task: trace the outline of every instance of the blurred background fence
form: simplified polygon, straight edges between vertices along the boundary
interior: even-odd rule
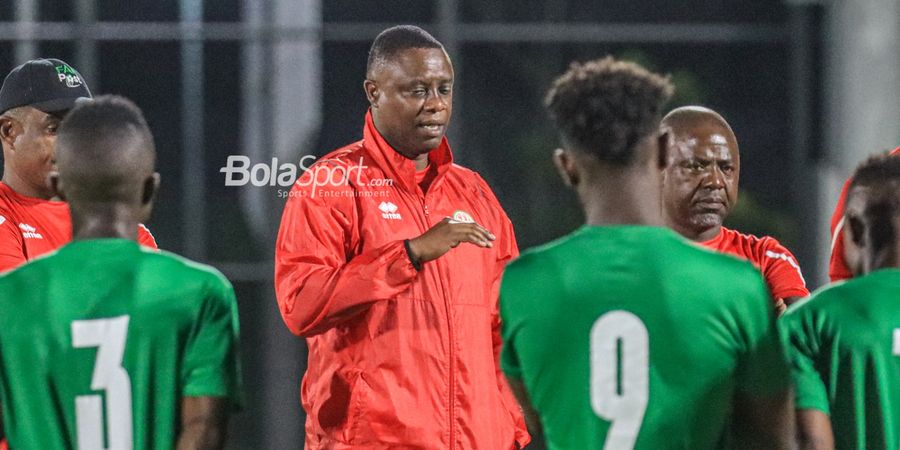
[[[613,54],[672,75],[678,91],[670,107],[700,103],[721,112],[736,131],[742,154],[741,199],[728,224],[746,232],[773,235],[795,252],[812,288],[824,284],[829,241],[827,220],[841,182],[864,156],[900,145],[900,6],[896,0],[803,1],[743,0],[613,0],[590,2],[575,0],[377,0],[0,0],[0,68],[4,72],[32,57],[57,57],[70,62],[83,74],[93,92],[127,95],[143,107],[157,141],[163,186],[150,227],[161,247],[214,265],[226,273],[236,287],[240,307],[248,406],[233,422],[229,448],[289,449],[302,446],[303,420],[298,385],[305,366],[305,345],[286,330],[279,317],[272,286],[274,244],[285,186],[226,186],[220,171],[229,155],[246,155],[253,164],[298,163],[305,154],[317,156],[360,138],[366,105],[362,88],[367,50],[376,33],[397,23],[422,25],[444,43],[454,63],[457,79],[454,114],[449,136],[457,161],[480,172],[493,188],[512,219],[523,249],[570,232],[582,222],[574,198],[557,179],[548,156],[557,143],[540,103],[548,84],[572,62]]]

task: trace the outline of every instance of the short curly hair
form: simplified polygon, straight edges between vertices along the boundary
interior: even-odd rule
[[[634,148],[639,141],[657,130],[663,106],[673,94],[674,88],[668,77],[653,73],[635,63],[617,60],[609,56],[604,58],[583,63],[572,63],[568,71],[555,80],[547,94],[545,104],[562,137],[564,144],[582,152],[593,155],[603,162],[623,166],[630,165],[634,159]]]

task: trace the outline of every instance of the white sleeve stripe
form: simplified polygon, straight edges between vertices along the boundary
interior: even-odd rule
[[[833,253],[837,240],[841,233],[843,228],[845,219],[842,216],[840,220],[836,225],[835,230],[833,234],[830,248],[830,252]]]
[[[791,257],[784,253],[777,253],[768,249],[765,254],[768,257],[776,259],[784,260],[794,268],[797,272],[800,278],[804,285],[806,284],[804,277],[803,277],[801,269],[797,263]]]

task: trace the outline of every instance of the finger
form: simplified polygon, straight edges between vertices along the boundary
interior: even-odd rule
[[[492,241],[496,239],[494,235],[484,228],[477,224],[473,223],[468,224],[471,232],[478,234],[483,240],[488,241]]]
[[[473,230],[466,234],[465,235],[464,240],[467,242],[472,243],[481,247],[492,247],[492,243],[480,232],[476,230]]]
[[[477,223],[473,223],[478,230],[482,231],[485,235],[487,237],[491,240],[495,240],[496,236],[488,230]]]

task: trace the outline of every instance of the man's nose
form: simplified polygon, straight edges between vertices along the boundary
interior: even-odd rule
[[[449,96],[445,96],[440,93],[437,89],[432,89],[434,90],[430,90],[425,102],[424,108],[431,112],[437,112],[445,110],[448,108]]]
[[[711,165],[704,179],[705,181],[704,186],[715,189],[725,189],[725,175],[723,171],[716,165]]]

